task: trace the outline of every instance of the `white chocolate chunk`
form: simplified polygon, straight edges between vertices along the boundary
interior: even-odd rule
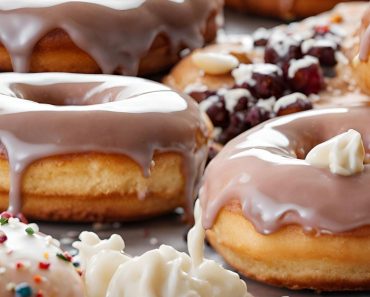
[[[332,138],[325,142],[318,145],[311,150],[306,157],[306,161],[312,165],[321,168],[329,168],[332,173],[345,176],[349,176],[364,171],[365,150],[360,133],[352,129],[347,132],[343,133]]]
[[[198,68],[202,70],[207,74],[216,75],[227,74],[238,66],[239,62],[237,58],[230,54],[214,53],[203,53],[197,52],[192,57],[193,62]]]

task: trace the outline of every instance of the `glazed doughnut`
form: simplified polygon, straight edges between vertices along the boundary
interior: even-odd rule
[[[138,219],[168,212],[180,206],[192,206],[207,156],[208,129],[196,103],[189,97],[180,95],[161,84],[137,78],[101,75],[85,75],[58,73],[40,74],[19,74],[9,73],[0,75],[0,138],[3,146],[0,162],[0,203],[2,209],[6,209],[10,195],[10,211],[15,214],[21,212],[32,219],[81,221]]]
[[[299,18],[303,18],[311,16],[327,11],[331,9],[337,4],[341,2],[345,2],[356,1],[354,0],[313,0],[309,1],[301,0],[263,0],[259,1],[245,0],[226,0],[225,2],[227,6],[231,7],[237,10],[255,14],[265,16],[272,17],[276,17],[285,20],[290,20]]]
[[[367,155],[370,141],[369,134],[369,107],[353,107],[326,109],[302,112],[271,120],[243,134],[229,142],[207,167],[200,196],[203,209],[204,226],[211,244],[231,265],[243,274],[255,279],[272,284],[296,289],[307,288],[321,291],[330,290],[361,290],[370,288],[370,201],[368,197],[368,186],[370,178],[369,165],[363,163],[365,154],[363,150],[361,162],[351,176],[341,176],[332,172],[335,167],[323,168],[310,164],[307,154],[315,146],[338,134],[350,129],[355,129],[361,133]],[[353,160],[352,152],[358,153],[354,150],[349,153],[348,160]],[[339,149],[348,149],[342,142]],[[336,151],[334,156],[345,156]],[[341,159],[337,159],[338,164],[342,164]]]
[[[358,46],[357,33],[361,21],[351,16],[362,15],[369,3],[361,2],[357,3],[344,3],[337,6],[334,10],[315,17],[309,18],[301,22],[277,27],[270,30],[259,29],[251,36],[244,35],[225,37],[217,43],[195,51],[176,65],[163,81],[171,87],[189,94],[199,102],[201,107],[208,115],[216,128],[214,137],[217,142],[224,143],[248,129],[270,118],[312,108],[360,105],[369,103],[369,96],[361,92],[349,63],[357,53]]]
[[[38,232],[37,226],[33,224],[28,225],[21,223],[18,219],[12,218],[3,213],[1,217],[0,234],[0,267],[1,271],[0,284],[0,295],[4,297],[27,297],[36,296],[41,297],[45,296],[54,297],[81,297],[85,296],[82,280],[72,262],[70,256],[59,248],[59,242],[49,236],[44,235]]]
[[[31,72],[63,72],[119,74],[134,75],[146,75],[160,72],[172,66],[179,58],[180,52],[186,48],[195,49],[214,39],[217,32],[219,15],[222,10],[223,1],[191,0],[182,1],[156,0],[134,0],[128,1],[110,0],[106,1],[90,0],[52,0],[40,2],[33,2],[22,0],[14,2],[4,1],[0,4],[0,71]]]
[[[360,31],[360,41],[359,56],[355,58],[353,64],[355,73],[357,77],[358,82],[364,92],[370,95],[370,81],[369,77],[370,69],[370,64],[369,60],[370,52],[370,5],[364,14],[362,20]]]

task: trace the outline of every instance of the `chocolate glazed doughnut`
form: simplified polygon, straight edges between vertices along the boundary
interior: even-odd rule
[[[277,17],[285,20],[289,20],[299,18],[303,18],[315,15],[322,12],[332,9],[335,5],[341,2],[350,2],[356,0],[313,0],[309,1],[303,0],[263,0],[259,1],[245,0],[226,0],[226,5],[231,7],[235,9],[244,11],[260,15],[272,17]]]
[[[360,173],[345,177],[334,174],[327,169],[315,167],[303,160],[313,146],[349,129],[355,129],[361,133],[367,155],[369,147],[370,107],[346,109],[348,108],[325,109],[299,113],[271,120],[241,135],[228,143],[207,168],[201,193],[204,223],[211,244],[228,262],[243,274],[268,283],[289,287],[294,289],[307,288],[318,290],[358,290],[370,288],[370,201],[368,191],[370,179],[369,165],[365,163],[365,169]]]
[[[8,194],[10,198],[10,211],[14,213],[23,212],[26,216],[34,219],[88,221],[97,220],[128,220],[152,216],[168,212],[179,206],[190,207],[197,192],[207,154],[207,130],[196,103],[188,97],[182,96],[163,85],[138,78],[114,76],[63,74],[58,73],[42,74],[10,74],[0,74],[0,139],[3,146],[0,161],[0,206],[4,209],[8,204]]]
[[[30,2],[24,1],[3,1],[0,5],[0,71],[31,72],[65,72],[145,75],[159,72],[174,64],[178,60],[180,51],[185,48],[197,48],[214,39],[217,31],[219,14],[222,9],[223,0],[188,0],[184,1],[162,0],[134,0],[126,1],[112,0],[104,1],[90,0],[54,0]]]

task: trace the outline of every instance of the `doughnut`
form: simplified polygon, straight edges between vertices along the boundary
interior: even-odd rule
[[[14,214],[21,213],[32,219],[45,220],[90,221],[134,220],[165,213],[182,206],[190,210],[195,197],[207,154],[208,126],[196,103],[189,96],[181,95],[161,84],[138,78],[105,75],[73,74],[58,73],[28,74],[7,73],[0,75],[0,139],[2,145],[0,163],[0,208],[5,209],[10,202],[9,211]]]
[[[204,258],[204,249],[205,231],[202,226],[201,217],[201,211],[198,200],[195,207],[195,225],[188,233],[188,248],[189,254],[177,251],[173,246],[162,245],[157,249],[152,249],[139,256],[132,257],[124,253],[125,243],[120,235],[114,234],[109,239],[101,240],[95,233],[83,231],[80,235],[79,240],[72,244],[78,251],[81,267],[81,271],[86,290],[86,295],[92,297],[131,297],[142,296],[179,297],[191,296],[207,297],[211,296],[216,297],[232,296],[245,297],[253,297],[248,293],[246,284],[238,274],[224,268],[217,262]]]
[[[192,49],[202,46],[215,38],[223,3],[219,0],[191,0],[181,1],[159,0],[133,0],[129,1],[111,0],[104,1],[94,0],[51,0],[39,2],[23,0],[19,1],[3,1],[0,5],[0,72],[59,72],[121,74],[126,75],[147,75],[157,73],[167,69],[177,61],[182,50],[187,48]]]
[[[11,217],[6,214],[2,214],[0,218],[1,222],[0,229],[0,269],[1,273],[0,282],[0,295],[4,297],[29,297],[34,296],[41,297],[45,296],[54,297],[80,297],[85,296],[85,292],[82,280],[79,274],[71,261],[72,257],[67,253],[63,252],[59,247],[59,242],[51,237],[38,232],[38,227],[34,224],[27,225],[14,218]]]
[[[370,81],[369,77],[370,69],[370,64],[369,60],[370,52],[370,7],[369,4],[367,9],[363,16],[360,29],[359,36],[360,34],[360,39],[359,56],[355,58],[353,63],[354,69],[354,73],[356,74],[357,80],[363,91],[370,95]]]
[[[349,290],[361,290],[370,289],[370,202],[368,198],[368,187],[370,174],[368,162],[370,107],[341,107],[301,112],[274,119],[242,134],[228,143],[220,153],[211,161],[206,170],[200,196],[203,212],[203,224],[207,231],[208,238],[212,246],[223,256],[228,263],[244,275],[263,282],[293,289],[312,289],[320,291]],[[312,163],[312,157],[319,157],[320,162]],[[350,129],[356,129],[346,133],[340,134]],[[318,166],[324,161],[324,166]]]
[[[217,43],[195,51],[180,61],[164,79],[164,83],[191,96],[199,102],[202,110],[206,112],[215,127],[213,138],[216,142],[223,144],[245,131],[270,118],[315,108],[342,106],[367,105],[370,97],[363,93],[354,77],[351,62],[358,52],[358,29],[361,21],[351,16],[362,14],[368,6],[367,2],[340,4],[332,11],[299,22],[281,26],[269,30],[261,28],[251,35],[241,35],[221,38]]]
[[[226,0],[225,2],[226,6],[230,7],[239,11],[241,11],[269,17],[279,18],[285,20],[289,20],[303,18],[315,15],[331,9],[337,4],[341,2],[345,2],[356,1],[354,0],[313,0],[309,1],[301,0],[263,0],[259,1],[245,0]]]

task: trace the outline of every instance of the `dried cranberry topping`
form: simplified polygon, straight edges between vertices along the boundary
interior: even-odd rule
[[[290,87],[292,91],[300,92],[307,95],[312,94],[317,94],[322,89],[324,85],[324,81],[322,72],[318,63],[313,63],[308,60],[314,61],[312,59],[308,59],[309,56],[303,59],[299,60],[292,60],[288,72],[288,82]]]

